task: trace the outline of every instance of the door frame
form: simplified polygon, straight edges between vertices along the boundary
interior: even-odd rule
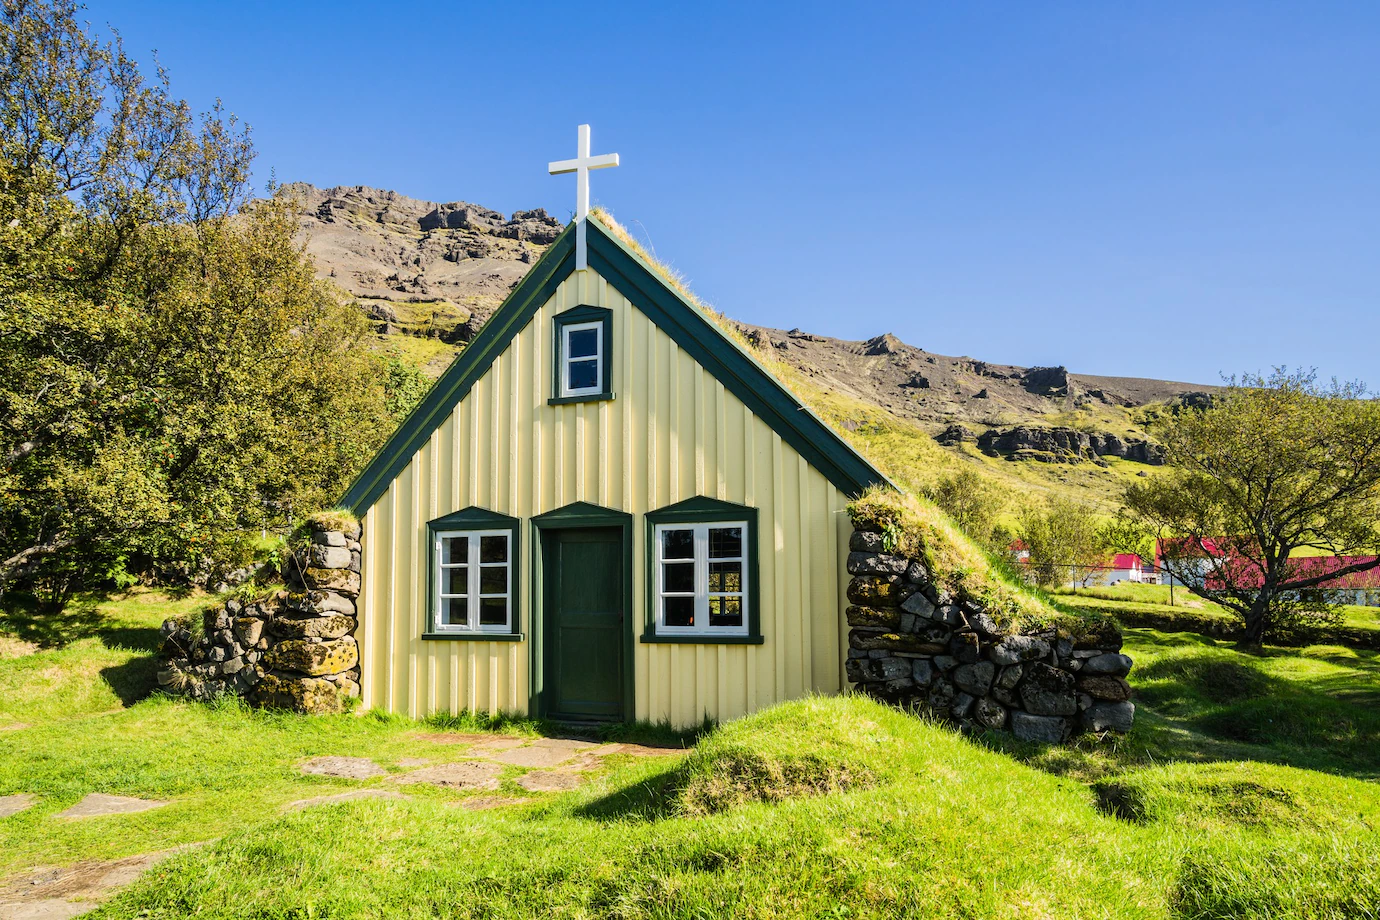
[[[531,637],[529,644],[529,714],[540,719],[546,715],[545,654],[547,627],[544,536],[546,532],[568,529],[616,528],[620,531],[623,549],[623,720],[627,722],[635,721],[635,684],[634,665],[636,612],[633,606],[633,515],[586,502],[576,502],[531,518],[534,549],[532,554]]]

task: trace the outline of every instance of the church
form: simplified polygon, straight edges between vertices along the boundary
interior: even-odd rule
[[[349,489],[341,504],[359,517],[363,531],[358,632],[362,706],[417,716],[441,712],[510,712],[571,722],[664,721],[678,727],[735,717],[808,692],[839,693],[845,685],[848,500],[884,477],[588,208],[588,171],[617,164],[617,155],[589,156],[588,126],[580,127],[578,158],[551,164],[551,173],[578,173],[577,215]]]

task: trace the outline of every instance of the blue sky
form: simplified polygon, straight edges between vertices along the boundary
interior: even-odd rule
[[[741,320],[861,340],[888,330],[929,351],[1025,365],[1063,363],[1075,371],[1216,383],[1221,375],[1287,364],[1380,386],[1380,3],[1240,2],[796,4],[450,3],[445,4],[92,2],[88,18],[117,26],[142,64],[156,48],[177,93],[204,107],[217,97],[254,127],[260,179],[377,186],[435,200],[468,200],[504,211],[541,206],[564,218],[574,210],[574,179],[545,175],[547,161],[573,156],[577,123],[592,123],[594,153],[619,152],[623,166],[593,174],[593,197],[684,274],[703,298]]]

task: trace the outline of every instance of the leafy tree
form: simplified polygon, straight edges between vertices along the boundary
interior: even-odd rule
[[[1241,648],[1258,649],[1266,637],[1328,609],[1321,592],[1329,579],[1380,566],[1380,449],[1380,403],[1357,384],[1318,385],[1315,374],[1277,370],[1269,377],[1249,376],[1230,385],[1209,407],[1184,411],[1164,422],[1158,431],[1172,468],[1166,474],[1127,488],[1125,509],[1155,531],[1167,534],[1177,551],[1166,554],[1163,566],[1191,591],[1232,611],[1242,620]],[[1318,553],[1334,558],[1326,566],[1317,563]]]
[[[970,536],[989,549],[996,551],[1004,548],[993,544],[1003,503],[995,489],[975,471],[965,468],[944,477],[927,490],[927,496]]]
[[[393,427],[387,367],[360,347],[368,331],[363,315],[321,282],[296,242],[290,201],[250,202],[249,169],[254,154],[247,131],[218,107],[198,118],[169,93],[165,74],[148,83],[116,39],[101,41],[85,31],[70,0],[2,0],[0,7],[0,368],[0,593],[20,578],[48,591],[56,607],[73,587],[131,564],[168,572],[242,561],[249,530],[285,525],[293,516],[330,501]],[[416,397],[393,392],[393,408]]]
[[[1085,584],[1104,568],[1106,557],[1097,515],[1083,504],[1065,498],[1053,498],[1042,504],[1029,504],[1020,511],[1017,530],[1029,553],[1029,568],[1039,586],[1052,587],[1069,581]]]

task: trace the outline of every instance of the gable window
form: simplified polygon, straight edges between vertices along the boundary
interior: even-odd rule
[[[517,520],[484,509],[472,508],[430,522],[429,527],[429,628],[424,638],[517,638]]]
[[[756,509],[705,498],[695,498],[649,514],[649,629],[643,641],[735,642],[760,642],[756,604]]]
[[[566,397],[595,395],[603,391],[602,371],[603,335],[603,324],[598,322],[563,325],[561,391],[560,395]]]
[[[606,309],[582,305],[558,314],[554,319],[554,342],[553,395],[548,402],[555,404],[612,399],[611,381],[612,367],[612,312]]]

